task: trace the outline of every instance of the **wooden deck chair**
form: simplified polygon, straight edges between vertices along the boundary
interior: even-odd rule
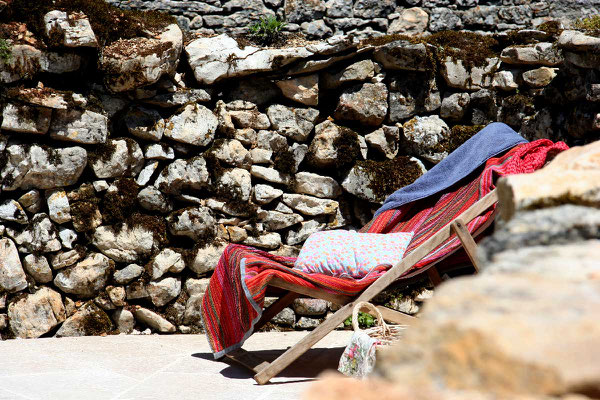
[[[308,289],[304,287],[291,284],[280,279],[273,279],[268,285],[287,291],[269,307],[263,311],[262,317],[255,326],[255,330],[259,329],[298,297],[302,295],[329,301],[342,307],[296,344],[270,363],[260,360],[252,354],[242,349],[230,352],[227,357],[249,368],[255,372],[254,378],[258,384],[265,384],[338,326],[351,315],[355,304],[369,301],[392,284],[407,271],[454,234],[455,232],[477,272],[479,268],[475,256],[476,244],[473,238],[465,226],[470,221],[483,213],[497,202],[497,196],[495,188],[489,193],[433,235],[358,295],[354,297],[333,294],[327,291],[318,289]],[[386,321],[408,325],[414,323],[415,318],[379,305],[378,307]],[[430,277],[434,284],[438,284],[441,279],[432,266]]]

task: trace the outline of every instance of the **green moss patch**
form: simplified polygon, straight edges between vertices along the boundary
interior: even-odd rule
[[[448,140],[445,144],[445,149],[449,154],[455,150],[465,142],[486,126],[482,125],[469,126],[465,125],[457,125],[451,128],[451,134]]]
[[[166,221],[163,217],[148,215],[135,212],[131,214],[127,220],[129,227],[135,227],[137,226],[142,227],[153,234],[154,239],[159,242],[160,246],[164,246],[168,244],[167,225]]]
[[[358,139],[358,134],[354,131],[348,128],[339,125],[340,135],[334,140],[333,145],[337,153],[336,167],[338,171],[342,171],[352,166],[360,156],[360,145]]]
[[[370,183],[368,186],[373,192],[378,201],[382,201],[389,195],[401,188],[410,184],[423,174],[421,169],[415,161],[411,161],[409,157],[404,156],[400,156],[392,160],[388,160],[380,162],[370,160],[364,161],[359,161],[356,165],[367,172],[370,178]]]
[[[559,21],[552,20],[543,23],[538,26],[537,29],[546,33],[554,37],[558,37],[562,32],[563,30]]]
[[[584,31],[586,35],[597,37],[600,37],[600,15],[595,15],[590,17],[577,20],[574,25],[576,29]]]
[[[0,22],[25,22],[29,30],[39,37],[43,37],[44,26],[43,18],[46,13],[53,10],[59,10],[67,12],[82,12],[87,16],[100,44],[107,44],[120,39],[126,39],[145,35],[145,31],[161,29],[170,24],[176,23],[176,19],[168,14],[153,10],[149,11],[123,10],[109,4],[102,0],[14,0],[0,15]]]

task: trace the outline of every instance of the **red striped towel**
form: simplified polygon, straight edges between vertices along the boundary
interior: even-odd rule
[[[254,325],[261,317],[266,289],[271,279],[277,277],[293,284],[311,288],[321,288],[336,294],[355,296],[384,274],[392,266],[388,265],[377,266],[368,276],[360,280],[333,277],[320,274],[307,274],[293,269],[295,258],[276,256],[260,250],[245,246],[231,244],[225,250],[213,274],[202,304],[202,314],[208,340],[216,359],[240,347],[253,332]],[[412,251],[460,214],[495,188],[494,181],[501,176],[522,173],[530,173],[540,168],[556,154],[567,149],[566,144],[559,142],[555,144],[548,140],[544,139],[514,147],[503,156],[488,159],[482,172],[468,180],[459,183],[442,194],[433,196],[381,213],[363,228],[363,232],[383,233],[396,232],[415,232],[405,255]],[[423,271],[430,266],[454,253],[452,260],[448,258],[444,262],[453,262],[464,258],[464,251],[455,252],[461,245],[454,234],[424,258],[402,277],[407,278]],[[467,224],[467,229],[473,234],[477,233],[490,222],[495,208],[491,209]]]

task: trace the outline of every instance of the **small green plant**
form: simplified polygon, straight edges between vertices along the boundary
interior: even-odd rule
[[[1,60],[6,63],[10,62],[10,61],[12,57],[12,53],[10,44],[4,39],[0,39],[0,60]]]
[[[249,32],[252,39],[261,43],[265,44],[269,44],[274,42],[280,37],[282,29],[286,26],[286,22],[278,20],[275,16],[270,16],[265,18],[261,17],[260,20],[249,27]]]
[[[591,34],[593,36],[600,36],[600,15],[595,15],[590,17],[577,20],[574,25],[575,28],[581,30],[586,31],[587,34]]]
[[[363,329],[369,328],[375,325],[376,318],[371,315],[367,313],[359,312],[358,319],[359,327]],[[352,318],[350,315],[344,322],[344,327],[348,327],[352,325]]]

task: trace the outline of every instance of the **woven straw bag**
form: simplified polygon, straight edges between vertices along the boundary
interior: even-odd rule
[[[389,325],[385,323],[381,314],[373,304],[366,302],[361,302],[356,304],[353,310],[352,321],[354,333],[340,360],[338,370],[347,376],[358,377],[365,377],[372,371],[376,361],[376,355],[378,348],[391,344],[401,338],[403,332],[406,327],[402,325]],[[377,326],[365,330],[361,330],[358,323],[358,314],[360,310],[365,308],[373,315],[377,317]]]

